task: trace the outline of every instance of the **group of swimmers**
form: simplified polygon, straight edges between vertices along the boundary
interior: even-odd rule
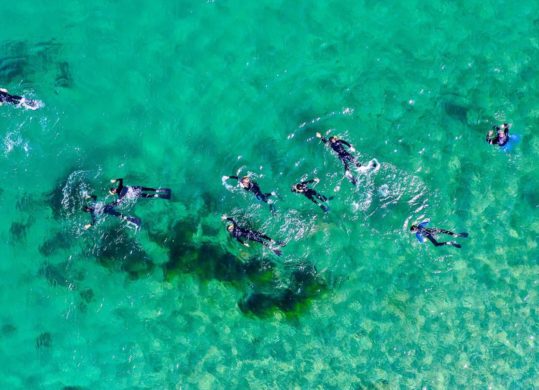
[[[368,170],[378,170],[380,165],[377,160],[373,159],[367,166],[363,166],[355,156],[350,152],[355,152],[354,148],[350,143],[335,136],[331,136],[328,140],[319,133],[316,133],[317,138],[321,139],[324,144],[328,144],[337,155],[344,167],[345,175],[353,185],[357,185],[358,181],[350,169],[355,168],[364,172]],[[273,251],[276,255],[281,255],[280,246],[285,246],[284,242],[277,242],[261,232],[254,231],[241,226],[233,219],[225,215],[221,218],[227,222],[227,231],[239,242],[246,247],[250,245],[245,241],[252,241],[260,243]],[[252,181],[248,175],[240,178],[237,176],[222,176],[223,183],[231,179],[238,181],[238,186],[248,192],[252,192],[256,199],[269,205],[271,213],[275,213],[274,201],[270,198],[278,196],[275,192],[264,193],[256,182]],[[308,199],[321,208],[325,212],[329,212],[329,207],[326,203],[334,197],[327,197],[321,194],[308,185],[312,184],[318,184],[320,180],[316,177],[293,185],[290,191],[303,195]]]
[[[105,214],[117,217],[124,221],[129,225],[138,230],[141,226],[141,220],[136,217],[124,215],[115,209],[125,201],[132,201],[140,198],[153,199],[151,198],[171,199],[171,190],[167,188],[153,188],[141,186],[128,186],[123,184],[123,178],[119,178],[110,180],[113,184],[117,183],[117,187],[110,187],[109,194],[117,197],[117,199],[110,203],[101,202],[97,201],[97,196],[85,194],[85,199],[88,203],[83,207],[83,211],[91,214],[91,223],[85,224],[84,229],[86,230],[93,226],[101,216]]]
[[[136,217],[124,215],[115,209],[125,199],[149,198],[171,199],[171,190],[167,188],[154,188],[139,186],[124,186],[123,178],[110,180],[113,183],[117,183],[117,187],[111,188],[109,193],[118,197],[111,203],[99,202],[95,195],[85,195],[86,204],[82,210],[91,214],[91,223],[85,225],[84,230],[88,229],[95,224],[99,217],[105,214],[114,216],[119,218],[137,229],[141,227],[141,220]],[[358,179],[352,172],[352,168],[363,173],[369,171],[375,172],[381,167],[377,159],[373,159],[364,167],[352,153],[356,150],[350,143],[335,136],[331,136],[327,139],[317,131],[316,135],[324,144],[329,145],[343,165],[345,176],[355,187],[358,183]],[[272,250],[277,255],[281,255],[280,247],[285,246],[285,243],[276,241],[264,234],[241,226],[233,219],[223,214],[222,220],[227,221],[227,231],[241,244],[248,247],[248,241],[258,242]],[[435,239],[437,234],[444,234],[454,237],[468,237],[468,233],[455,233],[447,230],[436,228],[427,228],[428,219],[416,225],[412,225],[410,231],[415,234],[421,244],[428,240],[435,246],[449,245],[461,249],[461,245],[454,241],[440,242]],[[269,205],[271,213],[275,213],[274,198],[278,195],[274,192],[264,193],[256,182],[252,181],[249,176],[222,176],[223,183],[231,179],[238,181],[238,186],[254,195],[256,199]],[[308,185],[320,183],[318,177],[292,185],[291,191],[303,195],[326,213],[330,210],[327,202],[333,199],[319,193]],[[0,89],[0,106],[5,103],[35,111],[43,105],[40,101],[9,94],[6,89]],[[496,145],[503,147],[507,146],[511,138],[509,134],[510,125],[504,122],[501,126],[495,126],[487,133],[486,140],[489,144]]]
[[[364,173],[369,171],[375,172],[381,167],[377,159],[372,159],[366,166],[360,163],[356,156],[352,154],[356,150],[350,143],[336,136],[332,136],[327,139],[317,131],[316,135],[324,144],[328,144],[343,164],[345,177],[356,187],[358,180],[352,172],[352,168]],[[223,214],[222,219],[227,222],[227,231],[239,242],[245,246],[249,246],[248,241],[257,242],[267,247],[278,255],[282,254],[280,247],[286,245],[282,242],[277,242],[263,233],[242,227],[233,219]],[[426,220],[418,225],[412,225],[411,231],[415,233],[418,240],[422,243],[428,239],[435,246],[449,245],[461,249],[461,245],[454,241],[440,242],[435,239],[436,234],[445,234],[455,237],[468,237],[468,233],[456,233],[442,229],[425,227],[430,222]],[[276,192],[263,193],[259,185],[248,176],[241,177],[235,176],[222,176],[223,183],[230,179],[237,180],[240,187],[254,195],[257,200],[268,203],[271,212],[275,214],[275,208],[271,197],[276,197]],[[325,212],[330,211],[327,202],[334,198],[323,195],[307,185],[319,183],[319,178],[314,178],[293,185],[291,191],[305,196]]]

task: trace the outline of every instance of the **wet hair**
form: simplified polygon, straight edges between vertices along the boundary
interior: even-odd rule
[[[109,191],[112,193],[117,193],[117,188],[111,187]]]
[[[410,229],[410,231],[413,231],[418,230],[418,226],[416,225],[412,225]]]
[[[338,139],[338,137],[336,136],[331,136],[330,138],[329,136],[329,141],[332,142],[337,141]]]
[[[91,210],[89,206],[83,206],[82,211],[86,212],[90,212]]]
[[[233,223],[229,223],[226,227],[227,230],[230,231],[234,229],[234,225]]]
[[[300,193],[300,192],[304,192],[305,188],[304,188],[305,186],[299,183],[297,184],[296,184],[292,187],[292,191]]]

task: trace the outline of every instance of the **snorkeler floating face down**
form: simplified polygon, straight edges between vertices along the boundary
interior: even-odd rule
[[[248,176],[244,176],[240,181],[240,185],[243,187],[248,187],[250,183],[250,178]]]

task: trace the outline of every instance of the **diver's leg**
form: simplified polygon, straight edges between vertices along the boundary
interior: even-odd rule
[[[468,233],[462,232],[464,233],[455,233],[447,230],[441,229],[436,229],[436,232],[452,236],[453,237],[468,237]]]
[[[427,239],[429,239],[436,247],[441,246],[448,245],[453,246],[457,248],[461,248],[461,245],[455,242],[456,241],[443,242],[439,242],[434,239],[435,238],[430,235],[426,235]]]
[[[343,161],[344,165],[345,172],[345,176],[350,180],[353,185],[357,185],[357,180],[353,175],[349,169],[348,164]]]

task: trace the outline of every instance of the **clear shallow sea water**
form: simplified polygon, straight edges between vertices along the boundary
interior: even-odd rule
[[[47,105],[37,112],[1,106],[0,201],[0,243],[2,282],[0,289],[0,383],[2,388],[77,389],[273,388],[391,389],[396,388],[534,388],[538,384],[539,182],[537,127],[539,123],[539,5],[535,2],[467,2],[271,1],[95,2],[0,2],[0,84],[11,92],[40,99]],[[143,230],[136,234],[111,218],[88,231],[81,230],[89,217],[80,211],[82,192],[105,196],[111,178],[124,177],[128,183],[173,188],[172,202],[139,200],[122,211],[143,218]],[[341,164],[313,135],[329,130],[354,144],[363,162],[375,157],[383,164],[377,174],[362,176],[358,190],[342,179]],[[225,213],[288,244],[279,259],[256,245],[244,249],[229,238],[219,217]],[[461,249],[418,244],[408,226],[427,217],[438,227],[470,232]],[[279,192],[276,216],[243,192],[223,187],[220,176],[251,173],[265,191]],[[335,196],[328,215],[289,191],[292,184],[306,177],[320,177],[319,192]],[[487,129],[506,120],[522,141],[508,154],[483,142]]]

